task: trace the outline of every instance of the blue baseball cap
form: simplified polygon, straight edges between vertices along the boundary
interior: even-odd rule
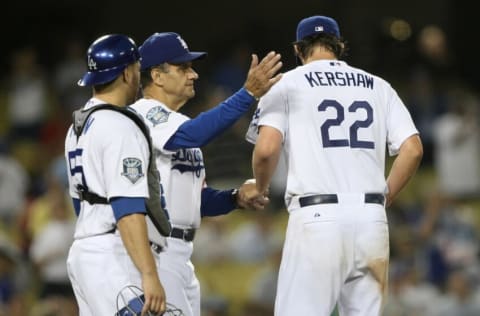
[[[179,34],[172,32],[165,32],[161,33],[155,33],[145,40],[145,42],[138,48],[142,59],[141,64],[141,69],[142,71],[156,65],[164,63],[179,64],[184,63],[203,58],[208,54],[205,52],[190,52],[186,43]]]
[[[340,34],[339,27],[336,21],[332,18],[325,16],[311,16],[300,21],[297,27],[296,36],[296,41],[300,41],[309,36],[319,33],[324,33],[332,35],[336,37],[336,38],[340,38]]]
[[[98,85],[112,81],[117,78],[124,69],[129,65],[139,60],[140,56],[135,42],[128,36],[120,34],[110,34],[108,35],[104,35],[93,42],[88,49],[86,61],[88,70],[78,82],[78,86],[83,86]]]

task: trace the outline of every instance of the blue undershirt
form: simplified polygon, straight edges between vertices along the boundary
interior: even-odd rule
[[[145,198],[137,197],[139,198],[125,197],[116,197],[109,200],[113,210],[114,216],[117,222],[123,217],[127,215],[138,213],[146,214],[146,207]],[[81,200],[74,198],[72,198],[74,209],[78,218],[80,212],[81,204]]]
[[[236,202],[233,201],[232,194],[232,190],[217,190],[209,187],[205,187],[207,188],[202,189],[201,198],[201,217],[210,216],[214,216],[223,215],[228,213],[237,208]]]
[[[129,197],[115,197],[109,200],[112,207],[115,218],[117,222],[123,217],[127,215],[138,213],[146,214],[146,203],[145,198],[141,197],[135,197],[137,198]]]
[[[196,117],[187,121],[180,125],[176,132],[170,138],[165,144],[164,149],[172,151],[184,148],[192,148],[201,147],[207,144],[214,138],[219,135],[236,122],[241,116],[247,112],[255,98],[248,93],[245,88],[242,88],[226,100],[208,111],[202,113]]]

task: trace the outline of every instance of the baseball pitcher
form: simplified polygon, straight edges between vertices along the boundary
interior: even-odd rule
[[[247,139],[255,144],[252,165],[259,193],[266,192],[281,151],[285,153],[288,169],[285,199],[289,214],[289,218],[279,276],[275,308],[275,316],[330,316],[336,304],[341,316],[380,316],[386,293],[389,252],[389,239],[385,206],[390,204],[412,176],[419,165],[423,152],[418,132],[406,108],[390,84],[377,76],[349,65],[340,59],[345,51],[345,43],[341,38],[337,22],[330,17],[313,16],[303,19],[298,25],[294,50],[301,65],[290,71],[261,99],[247,133]],[[384,176],[386,147],[391,155],[398,155],[387,178]]]

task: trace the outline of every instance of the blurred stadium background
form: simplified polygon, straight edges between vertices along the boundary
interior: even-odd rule
[[[65,261],[74,225],[73,212],[65,190],[66,169],[63,159],[63,141],[72,110],[84,104],[90,94],[90,90],[77,87],[76,83],[85,69],[84,55],[90,42],[102,34],[123,33],[130,35],[139,45],[153,32],[173,31],[181,34],[192,50],[208,51],[208,58],[193,65],[201,77],[196,84],[197,96],[181,110],[192,117],[217,104],[243,85],[252,51],[262,56],[272,49],[283,54],[284,72],[296,66],[291,47],[298,21],[304,17],[317,14],[333,16],[339,22],[342,35],[349,42],[350,52],[345,61],[379,75],[391,82],[408,107],[421,133],[426,152],[418,174],[397,202],[388,210],[391,236],[391,257],[389,297],[384,316],[415,315],[480,315],[480,265],[479,261],[480,205],[480,161],[479,70],[476,12],[471,1],[433,0],[418,1],[340,0],[286,2],[269,0],[183,2],[40,0],[2,3],[5,18],[0,20],[2,39],[0,86],[0,315],[76,316],[75,302],[71,295],[65,269]],[[194,262],[202,286],[203,316],[272,316],[276,277],[287,216],[282,202],[284,169],[280,168],[272,185],[272,204],[266,212],[240,211],[214,219],[204,219],[195,241]],[[251,176],[250,161],[252,146],[243,140],[250,117],[246,115],[233,128],[204,148],[208,183],[218,189],[236,186]]]

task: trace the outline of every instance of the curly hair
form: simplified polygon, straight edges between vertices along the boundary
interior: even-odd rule
[[[297,46],[298,51],[297,56],[305,59],[309,57],[313,52],[315,46],[319,45],[325,48],[333,53],[337,59],[340,59],[346,55],[347,49],[347,43],[342,38],[338,38],[333,35],[324,33],[319,33],[306,37],[299,41],[292,43]]]

